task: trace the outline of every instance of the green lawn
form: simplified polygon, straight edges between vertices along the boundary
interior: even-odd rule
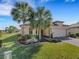
[[[9,34],[7,35],[8,36],[4,35],[5,39],[4,37],[3,42],[4,47],[2,48],[0,48],[0,59],[3,59],[3,52],[6,51],[12,50],[13,54],[13,59],[79,59],[79,47],[77,47],[73,45],[66,43],[63,42],[59,43],[44,42],[41,43],[36,45],[27,45],[29,46],[25,45],[17,44],[16,41],[17,39],[15,38],[17,38],[15,34]]]
[[[76,38],[79,39],[79,37]]]

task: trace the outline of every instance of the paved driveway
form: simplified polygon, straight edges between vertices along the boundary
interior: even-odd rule
[[[79,39],[72,38],[68,38],[71,40],[67,40],[63,41],[74,45],[79,46]]]

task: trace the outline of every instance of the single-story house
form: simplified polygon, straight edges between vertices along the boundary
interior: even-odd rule
[[[70,25],[68,29],[67,28],[68,33],[72,33],[70,34],[74,33],[72,34],[79,33],[79,21],[78,23]]]
[[[79,23],[74,24],[70,25],[65,25],[63,21],[56,21],[52,23],[50,27],[41,31],[42,34],[48,36],[49,36],[49,32],[52,36],[53,37],[64,37],[68,35],[70,33],[79,33]],[[39,33],[35,30],[37,29],[35,29],[32,31],[32,29],[30,25],[28,24],[24,24],[26,25],[20,25],[21,29],[21,34],[23,30],[24,30],[24,34],[28,34],[32,32],[34,34],[35,34]],[[24,29],[23,29],[23,28],[24,28]]]

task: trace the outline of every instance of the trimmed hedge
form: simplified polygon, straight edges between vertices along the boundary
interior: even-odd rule
[[[76,34],[69,34],[69,37],[73,37],[74,38],[79,37],[79,33],[74,33]]]
[[[20,34],[19,35],[18,33],[17,38],[18,38],[22,39],[20,38],[25,39],[32,39],[33,37],[37,39],[40,37],[38,35],[34,35],[30,34],[23,36]]]
[[[79,36],[79,33],[76,33],[76,36]]]

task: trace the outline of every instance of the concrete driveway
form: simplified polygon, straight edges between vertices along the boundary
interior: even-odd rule
[[[76,46],[79,46],[79,39],[71,38],[68,39],[70,40],[65,40],[62,42],[66,42],[72,44]]]

